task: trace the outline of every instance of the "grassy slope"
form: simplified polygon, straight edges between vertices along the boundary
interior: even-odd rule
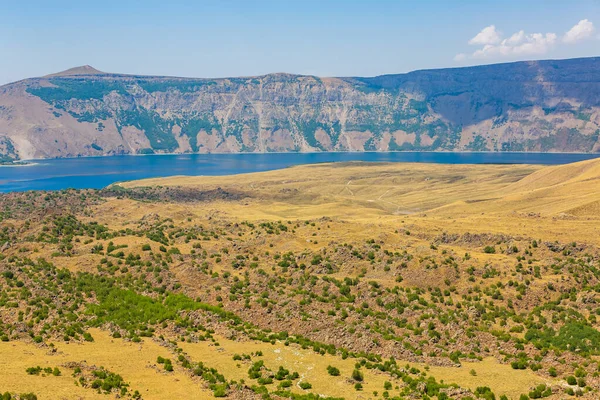
[[[115,198],[94,207],[94,220],[116,229],[132,227],[146,216],[154,214],[173,219],[178,226],[193,226],[192,220],[253,221],[331,217],[331,229],[318,233],[318,243],[312,243],[309,231],[298,230],[294,237],[273,238],[274,248],[281,252],[310,250],[317,251],[329,243],[350,240],[361,242],[375,236],[398,248],[412,248],[426,256],[431,238],[442,233],[516,233],[546,240],[575,241],[599,245],[597,204],[600,200],[600,161],[589,161],[560,167],[471,165],[383,164],[315,165],[257,174],[220,177],[178,177],[123,183],[126,188],[161,185],[205,189],[218,187],[245,192],[250,197],[236,202],[214,201],[202,204],[143,202]],[[94,330],[95,343],[73,344],[57,344],[59,354],[52,354],[19,342],[0,343],[0,353],[9,355],[0,361],[0,367],[11,372],[0,377],[0,388],[4,390],[33,391],[43,395],[46,385],[65,398],[95,398],[95,392],[74,386],[64,362],[85,360],[90,364],[102,365],[121,374],[134,390],[139,389],[145,398],[164,398],[166,392],[174,398],[186,398],[191,391],[199,391],[197,399],[213,396],[176,367],[174,374],[164,374],[154,362],[163,349],[148,338],[143,344],[131,344],[109,337],[104,331]],[[221,348],[212,347],[208,343],[182,344],[184,351],[196,361],[204,361],[215,366],[230,379],[246,378],[247,363],[232,361],[233,354],[263,349],[265,362],[274,370],[279,365],[291,366],[312,382],[315,392],[350,397],[355,393],[351,383],[346,382],[344,377],[349,375],[353,361],[336,357],[315,355],[311,350],[252,342],[239,342],[221,338]],[[431,367],[432,376],[472,389],[481,385],[489,386],[497,393],[515,397],[526,388],[540,382],[551,382],[529,371],[518,371],[490,360],[460,368],[447,367]],[[513,260],[504,254],[486,254],[459,243],[445,246],[452,254],[473,253],[473,260],[480,264],[491,263],[500,269],[511,267]],[[74,271],[93,271],[100,257],[90,253],[90,245],[80,245],[77,256],[54,261]],[[423,271],[410,266],[405,276],[407,286],[440,285],[446,276],[443,271]],[[190,273],[186,264],[172,266],[172,271],[194,297],[204,293],[207,282]],[[37,365],[63,367],[63,377],[38,377],[25,375],[25,367]],[[117,245],[128,244],[128,251],[140,251],[143,239],[128,236],[111,240]],[[387,378],[369,373],[364,394],[381,388]],[[330,362],[344,371],[341,378],[332,381],[322,372]],[[382,271],[372,271],[366,279],[394,285]],[[418,235],[397,238],[389,233],[396,229],[417,231]],[[36,256],[51,258],[51,246],[38,250]],[[222,244],[209,242],[203,245],[210,251],[217,251]],[[357,274],[348,265],[336,277]],[[181,243],[177,246],[186,255],[191,251],[191,246]],[[267,244],[253,244],[261,251],[268,250]],[[469,374],[471,368],[477,372],[476,376]],[[467,282],[456,282],[459,288]]]
[[[153,179],[124,183],[123,187],[136,187],[157,185],[190,187],[206,189],[220,187],[240,190],[253,196],[242,205],[238,204],[217,208],[231,216],[255,219],[309,218],[327,216],[358,222],[399,225],[406,221],[423,226],[430,230],[446,230],[450,232],[495,232],[509,234],[516,231],[546,240],[585,240],[600,244],[600,232],[595,224],[600,208],[600,159],[566,165],[546,167],[536,166],[401,164],[372,165],[359,163],[303,166],[263,173],[222,177],[177,177]]]

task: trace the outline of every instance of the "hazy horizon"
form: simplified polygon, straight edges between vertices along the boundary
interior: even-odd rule
[[[582,0],[569,3],[537,0],[528,2],[508,1],[484,4],[474,1],[448,2],[433,0],[412,4],[380,0],[371,2],[345,1],[318,2],[311,0],[298,3],[267,1],[249,3],[236,0],[195,3],[178,1],[167,4],[152,0],[139,7],[128,1],[108,1],[101,4],[83,4],[72,1],[60,1],[49,4],[35,0],[26,6],[15,4],[5,5],[0,20],[0,52],[5,62],[0,65],[0,84],[57,72],[81,65],[90,65],[102,71],[128,74],[215,78],[239,76],[253,76],[279,72],[321,76],[373,76],[436,68],[446,68],[527,60],[576,58],[597,56],[600,48],[600,35],[595,23],[600,25],[600,1]]]
[[[157,77],[174,78],[211,79],[241,78],[263,76],[277,74],[285,74],[296,75],[313,76],[321,78],[365,78],[396,74],[399,75],[419,71],[442,69],[463,68],[476,67],[490,65],[507,64],[523,62],[554,61],[594,58],[600,58],[600,54],[594,55],[578,57],[554,58],[546,58],[526,59],[514,61],[483,62],[479,64],[428,68],[420,68],[412,70],[394,73],[390,73],[374,75],[366,75],[362,76],[356,75],[336,76],[332,75],[327,76],[311,74],[302,74],[284,71],[275,71],[257,75],[239,75],[217,76],[198,76],[166,75],[161,75],[139,74],[134,72],[128,73],[123,73],[119,71],[105,71],[88,64],[75,66],[59,71],[52,71],[43,75],[26,77],[18,80],[4,83],[2,85],[13,83],[21,80],[33,78],[40,78],[62,73],[72,69],[78,69],[84,67],[90,67],[95,69],[102,73],[118,75]]]

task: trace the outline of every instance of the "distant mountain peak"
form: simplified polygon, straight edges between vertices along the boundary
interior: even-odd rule
[[[72,76],[81,75],[101,75],[107,73],[100,71],[89,65],[84,65],[82,66],[74,67],[60,72],[47,75],[44,77]]]

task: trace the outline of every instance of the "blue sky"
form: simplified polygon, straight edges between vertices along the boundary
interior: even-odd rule
[[[255,75],[273,72],[286,72],[324,76],[369,76],[428,68],[449,67],[529,59],[564,58],[600,55],[600,0],[508,0],[500,1],[472,0],[354,1],[350,0],[256,1],[246,0],[162,1],[78,1],[0,0],[0,84],[32,76],[38,76],[80,65],[89,64],[103,71],[141,74],[204,77]]]

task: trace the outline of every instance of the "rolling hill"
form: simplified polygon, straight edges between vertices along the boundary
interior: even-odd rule
[[[600,159],[561,166],[346,163],[308,165],[267,172],[217,177],[175,177],[126,182],[100,190],[78,190],[17,192],[0,195],[0,375],[2,399],[132,399],[197,398],[329,400],[344,399],[597,399],[600,392],[600,236],[599,231]]]

